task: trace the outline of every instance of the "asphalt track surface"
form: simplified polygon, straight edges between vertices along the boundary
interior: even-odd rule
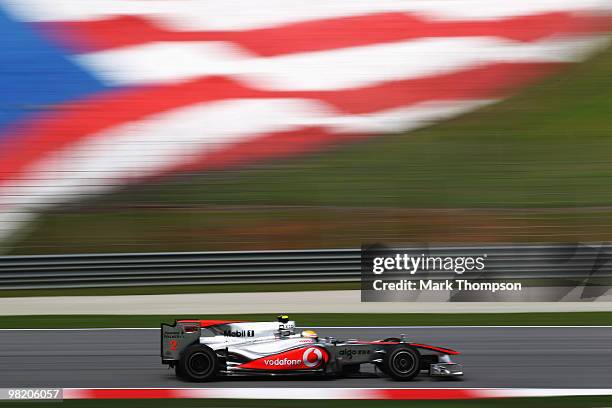
[[[435,328],[317,328],[320,335],[341,338],[377,339],[405,333],[411,341],[455,348],[463,353],[454,359],[464,364],[465,377],[461,380],[438,380],[422,375],[409,382],[398,382],[366,373],[359,378],[324,379],[299,377],[225,378],[217,382],[193,384],[177,380],[173,371],[160,364],[159,351],[159,329],[87,330],[48,331],[44,330],[0,330],[0,388],[21,387],[293,387],[477,387],[609,388],[612,383],[612,327],[498,327],[450,328],[439,327]]]

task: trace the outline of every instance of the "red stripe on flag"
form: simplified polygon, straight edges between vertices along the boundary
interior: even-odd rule
[[[39,27],[46,33],[79,52],[88,52],[160,41],[227,41],[235,43],[261,56],[272,56],[293,53],[326,50],[427,37],[455,37],[492,36],[527,42],[559,34],[579,34],[605,31],[610,27],[612,20],[608,15],[589,15],[566,12],[554,12],[541,14],[489,20],[443,21],[404,13],[385,13],[301,22],[268,28],[239,31],[175,31],[163,28],[150,19],[134,16],[123,16],[97,21],[38,23]]]
[[[467,69],[445,74],[428,76],[412,79],[387,82],[374,86],[342,91],[318,92],[311,94],[318,99],[324,101],[343,111],[353,114],[368,113],[430,101],[445,100],[478,99],[504,96],[519,87],[529,84],[541,77],[551,73],[563,65],[559,63],[499,63]],[[309,93],[295,93],[290,96],[301,97],[309,97]]]

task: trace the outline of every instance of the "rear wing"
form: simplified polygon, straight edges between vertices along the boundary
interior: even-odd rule
[[[198,342],[201,334],[201,323],[198,321],[175,321],[173,325],[162,323],[161,326],[161,356],[163,364],[173,364],[180,359],[180,356],[183,350],[190,345]]]

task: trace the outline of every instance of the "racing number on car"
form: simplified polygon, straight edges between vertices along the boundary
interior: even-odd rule
[[[175,340],[171,340],[169,343],[170,346],[170,350],[175,351],[177,350],[177,341]]]

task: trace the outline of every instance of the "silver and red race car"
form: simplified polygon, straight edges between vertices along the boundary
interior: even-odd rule
[[[178,376],[189,381],[209,381],[221,376],[248,375],[289,375],[293,374],[352,375],[359,373],[362,364],[373,364],[380,372],[398,380],[410,380],[423,371],[434,377],[457,377],[463,375],[462,365],[451,362],[450,356],[460,353],[451,349],[410,342],[401,337],[373,341],[339,340],[332,337],[320,338],[313,330],[306,330],[296,333],[295,322],[289,320],[287,316],[279,316],[276,322],[252,322],[209,320],[177,320],[173,325],[161,324],[161,351],[162,363],[174,367]]]

